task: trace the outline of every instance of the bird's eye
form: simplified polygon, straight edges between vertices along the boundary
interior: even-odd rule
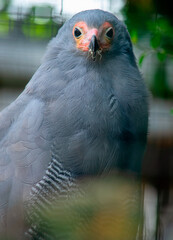
[[[111,27],[109,27],[106,32],[105,34],[107,38],[112,39],[113,35],[113,28]]]
[[[81,28],[80,30],[77,26],[74,30],[74,35],[76,38],[80,38],[82,34]]]

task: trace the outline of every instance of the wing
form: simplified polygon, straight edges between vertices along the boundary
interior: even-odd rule
[[[32,186],[41,179],[50,160],[49,143],[42,128],[44,120],[44,103],[37,99],[32,98],[23,94],[18,99],[0,114],[0,119],[0,184],[0,233],[2,227],[3,231],[5,223],[8,229],[15,229],[14,226],[16,216],[23,217],[23,207],[22,203],[26,200]],[[18,226],[18,230],[22,231],[21,226]],[[16,228],[15,232],[18,232]]]

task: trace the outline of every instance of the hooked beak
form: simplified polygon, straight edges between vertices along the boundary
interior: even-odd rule
[[[90,42],[89,46],[89,50],[92,54],[93,61],[94,59],[95,61],[97,51],[98,51],[100,47],[99,46],[98,41],[96,37],[96,35],[93,35]]]

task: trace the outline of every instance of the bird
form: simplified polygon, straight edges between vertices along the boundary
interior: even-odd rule
[[[52,195],[65,197],[71,189],[77,189],[76,180],[86,176],[97,176],[115,169],[119,169],[136,174],[140,174],[142,161],[147,139],[148,119],[148,91],[137,65],[128,31],[124,23],[111,13],[99,9],[81,11],[66,21],[57,34],[49,43],[42,63],[18,98],[0,113],[0,231],[7,235],[9,229],[13,229],[18,216],[24,219],[25,205],[33,209],[40,208],[42,202],[49,202],[48,196]],[[22,227],[14,231],[18,236],[18,240],[23,234]],[[27,215],[31,218],[31,210]]]

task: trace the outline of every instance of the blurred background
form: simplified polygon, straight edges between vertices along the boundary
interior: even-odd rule
[[[161,229],[164,229],[164,239],[168,240],[173,238],[173,190],[172,186],[173,174],[173,16],[171,6],[171,1],[166,0],[162,1],[156,0],[89,0],[85,1],[77,0],[0,0],[0,110],[2,109],[15,99],[30,79],[40,64],[46,48],[47,44],[52,37],[56,35],[58,30],[66,20],[79,11],[87,9],[98,8],[112,12],[120,19],[125,22],[130,33],[134,48],[135,53],[140,70],[150,91],[150,111],[149,126],[148,143],[143,163],[142,175],[145,181],[149,185],[146,191],[145,200],[148,207],[147,214],[149,214],[151,232],[155,228],[158,222]],[[151,221],[151,213],[158,215]],[[159,232],[154,237],[151,239],[157,239]]]

